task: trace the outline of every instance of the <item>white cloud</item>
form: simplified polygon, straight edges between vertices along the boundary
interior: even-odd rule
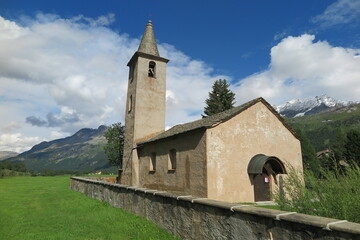
[[[360,58],[358,57],[360,53],[360,49],[350,49],[331,46],[327,41],[314,41],[316,36],[304,34],[298,37],[289,36],[271,49],[271,62],[267,71],[255,74],[244,79],[237,85],[236,92],[240,103],[255,97],[261,96],[276,104],[282,103],[294,98],[305,98],[323,94],[327,94],[333,97],[344,100],[359,100],[360,92]]]
[[[14,151],[20,153],[22,152],[30,149],[30,146],[32,146],[40,142],[42,138],[36,137],[25,137],[20,133],[16,133],[14,134],[4,134],[0,135],[0,151]]]
[[[51,131],[51,138],[53,139],[57,139],[66,137],[67,136],[63,133],[58,131]]]
[[[319,15],[312,18],[312,22],[319,24],[323,27],[329,27],[335,25],[343,24],[347,24],[354,21],[359,21],[360,13],[360,0],[339,0],[327,7],[323,13]]]
[[[29,140],[44,139],[51,140],[56,137],[68,135],[84,127],[91,127],[95,128],[102,124],[111,124],[119,121],[124,122],[124,117],[128,72],[127,63],[138,47],[139,39],[132,39],[126,34],[120,34],[113,31],[107,26],[115,20],[113,13],[93,19],[81,15],[68,19],[64,19],[52,14],[39,14],[34,18],[23,16],[18,22],[10,21],[0,17],[0,97],[2,101],[0,107],[1,113],[6,112],[6,117],[0,120],[0,124],[5,130],[8,123],[13,121],[18,123],[21,130],[20,135],[12,128],[13,139],[5,131],[1,131],[0,135],[6,140],[23,138]],[[201,61],[192,59],[169,44],[159,44],[160,55],[170,59],[167,70],[167,79],[168,99],[167,120],[167,126],[199,118],[206,98],[214,80],[224,76],[213,76],[211,68]],[[7,144],[9,150],[24,149],[23,143],[34,144],[30,141],[11,141],[15,145]]]
[[[5,125],[0,128],[0,132],[9,133],[15,130],[17,130],[21,128],[21,126],[19,125],[20,124],[14,121],[11,121],[11,122]]]
[[[19,22],[26,22],[26,26],[0,17],[0,101],[0,129],[1,149],[21,151],[44,139],[49,140],[71,134],[84,127],[96,128],[102,124],[110,124],[120,121],[124,124],[124,118],[128,72],[126,64],[138,47],[139,39],[134,39],[125,34],[120,34],[111,30],[107,25],[114,21],[114,16],[110,15],[92,19],[80,16],[69,19],[63,19],[55,15],[41,14],[34,18],[25,17]],[[316,41],[314,36],[305,34],[297,37],[287,37],[271,49],[271,62],[267,70],[250,76],[240,81],[232,88],[236,92],[238,105],[261,95],[274,104],[282,103],[293,98],[305,98],[325,93],[338,99],[357,100],[360,93],[360,50],[335,47],[324,41]],[[167,126],[199,119],[209,92],[214,81],[220,78],[232,80],[229,76],[215,75],[212,68],[202,61],[192,59],[169,44],[162,43],[158,45],[161,56],[170,59],[167,68]]]

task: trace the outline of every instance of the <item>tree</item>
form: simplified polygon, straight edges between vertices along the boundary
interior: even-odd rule
[[[121,125],[121,123],[114,123],[105,131],[104,135],[107,140],[107,142],[105,146],[104,147],[105,152],[108,158],[109,163],[112,165],[120,165],[122,160],[123,155],[124,141],[124,126]]]
[[[358,164],[360,164],[360,132],[356,130],[351,130],[347,133],[344,146],[344,152],[343,154],[346,159],[347,160],[351,161],[355,161]]]
[[[337,163],[339,163],[344,157],[345,147],[345,143],[346,135],[344,132],[342,128],[338,128],[335,133],[335,136],[333,140],[331,145],[331,149],[333,152]]]
[[[208,116],[224,111],[233,107],[235,102],[235,93],[232,92],[229,88],[230,85],[227,83],[226,79],[220,79],[215,81],[212,87],[212,92],[209,92],[209,97],[205,100],[206,106],[204,110],[205,117]]]
[[[320,173],[320,162],[316,155],[316,153],[315,149],[308,138],[307,137],[300,129],[296,129],[296,131],[299,135],[301,140],[301,149],[303,161],[303,166],[305,170],[310,170],[314,175],[318,176]]]

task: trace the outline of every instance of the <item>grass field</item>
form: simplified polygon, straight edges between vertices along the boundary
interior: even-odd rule
[[[69,190],[69,176],[58,176],[56,177],[18,177],[0,178],[0,239],[8,240],[19,239],[23,240],[32,239],[65,239],[69,240],[76,239],[102,239],[106,240],[117,239],[177,239],[169,233],[143,218],[113,207],[108,204],[97,201],[77,192]]]

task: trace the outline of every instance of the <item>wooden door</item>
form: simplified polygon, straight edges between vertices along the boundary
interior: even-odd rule
[[[265,173],[261,173],[263,174],[258,174],[254,176],[254,191],[255,201],[269,201],[271,200],[270,195],[270,177]]]

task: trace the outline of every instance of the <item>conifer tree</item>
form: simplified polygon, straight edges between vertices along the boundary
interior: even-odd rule
[[[210,116],[217,113],[224,111],[233,107],[235,102],[235,93],[232,92],[229,88],[230,85],[227,83],[226,79],[220,79],[215,81],[212,87],[212,91],[210,92],[209,93],[209,97],[206,99],[205,104],[206,102],[206,107],[204,108],[204,112],[205,116],[202,117]]]
[[[104,147],[105,152],[108,158],[109,163],[112,165],[120,165],[120,169],[123,155],[124,141],[124,126],[121,125],[121,123],[116,123],[111,126],[105,131],[104,135],[107,140],[107,142],[105,146]]]

